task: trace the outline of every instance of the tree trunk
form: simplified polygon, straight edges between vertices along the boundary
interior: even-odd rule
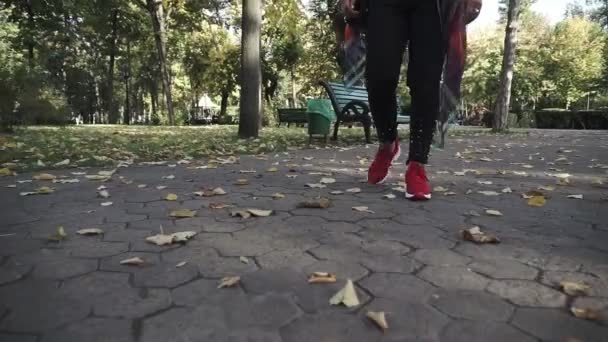
[[[154,120],[159,116],[157,116],[158,96],[156,85],[153,85],[150,90],[151,102],[151,113],[150,122],[154,122]]]
[[[507,127],[511,95],[511,89],[512,85],[516,50],[517,44],[517,35],[521,5],[521,0],[509,0],[507,23],[504,44],[504,51],[501,75],[499,91],[496,102],[495,112],[493,124],[493,131],[504,131]]]
[[[168,114],[169,123],[174,126],[175,120],[171,91],[171,81],[166,59],[166,38],[164,9],[161,1],[155,0],[147,0],[147,8],[151,17],[157,51],[162,82],[162,87],[166,102],[166,106]]]
[[[297,94],[296,92],[295,73],[295,67],[292,66],[291,69],[291,91],[293,108],[297,107],[296,102],[296,98]]]
[[[110,45],[110,58],[108,70],[107,89],[107,94],[106,103],[108,107],[108,120],[110,124],[116,124],[118,121],[118,114],[113,100],[114,86],[114,71],[116,51],[117,39],[118,9],[114,9],[112,13],[112,31]]]
[[[261,117],[261,80],[260,37],[262,4],[261,0],[243,0],[242,15],[241,59],[241,78],[239,128],[239,137],[243,138],[258,137]]]
[[[130,73],[131,69],[130,52],[130,41],[131,40],[127,39],[127,62],[126,60],[127,66],[127,72],[125,76],[125,107],[123,119],[123,124],[128,125],[130,124],[131,109],[130,106]]]
[[[227,106],[228,104],[229,92],[225,90],[221,93],[220,116],[222,119],[226,116],[227,112]]]
[[[30,31],[28,36],[26,39],[26,43],[28,52],[27,57],[28,55],[28,66],[30,71],[34,69],[35,65],[34,60],[34,43],[35,45],[34,39],[31,35],[33,34],[35,25],[33,9],[31,2],[31,0],[27,0],[25,6],[26,4],[26,10],[28,18],[28,27]]]

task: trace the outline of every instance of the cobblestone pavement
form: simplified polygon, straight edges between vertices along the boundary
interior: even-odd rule
[[[370,186],[362,182],[373,147],[313,149],[260,157],[242,156],[238,162],[204,170],[207,160],[175,165],[133,165],[118,169],[108,182],[94,181],[74,172],[97,173],[98,169],[49,171],[53,175],[79,179],[78,183],[27,182],[34,174],[0,177],[0,341],[88,341],[332,342],[337,341],[446,341],[451,342],[608,341],[608,186],[608,152],[607,132],[534,132],[504,136],[467,134],[450,140],[447,150],[435,151],[428,169],[434,186],[443,186],[428,203],[407,202],[396,188],[404,165],[397,167],[386,185]],[[361,305],[355,308],[328,305],[329,298],[343,286],[347,277],[354,281]],[[158,233],[161,225],[165,233],[195,230],[198,234],[186,243],[160,247],[144,241],[146,237]],[[503,242],[497,245],[478,245],[461,240],[459,231],[475,225],[498,236]],[[241,208],[273,209],[273,216],[243,219],[229,216],[232,209],[209,209],[211,203],[225,203]],[[587,296],[575,298],[560,291],[558,283],[565,280],[583,282],[591,288]],[[542,186],[556,189],[543,191],[548,199],[545,207],[530,207],[521,194]],[[334,272],[339,280],[334,284],[308,284],[307,277],[313,271]],[[389,328],[384,334],[365,317],[366,311],[386,311]],[[298,208],[300,202],[321,195],[332,199],[332,207],[325,209]],[[577,318],[569,312],[571,307],[596,309],[599,322]],[[240,287],[217,289],[218,280],[226,276],[241,276]],[[192,193],[210,187],[223,187],[227,195],[201,198]],[[170,211],[185,208],[197,210],[195,218],[171,219]],[[42,185],[57,189],[49,195],[19,196]],[[75,233],[81,228],[101,228],[105,233],[100,236],[82,236]],[[322,189],[306,187],[306,183],[318,183],[324,177],[332,177],[337,181]],[[138,256],[146,262],[141,266],[122,266],[119,261]],[[47,240],[63,225],[68,238],[58,242]],[[559,173],[569,173],[570,185],[557,185]],[[96,188],[103,184],[112,197],[99,199]],[[362,191],[334,195],[329,192],[357,187]],[[487,216],[485,209],[499,210],[504,216]],[[233,185],[239,178],[248,178],[250,185]],[[351,210],[355,206],[366,206],[374,213]],[[178,201],[163,200],[168,193],[178,194]],[[496,191],[499,195],[484,195],[478,191]],[[394,200],[382,197],[388,193],[399,195]],[[583,199],[570,199],[567,195],[583,195]],[[284,198],[273,199],[274,193],[284,193]]]

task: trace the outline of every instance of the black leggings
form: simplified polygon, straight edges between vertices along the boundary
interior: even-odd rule
[[[367,84],[370,106],[380,142],[385,143],[393,142],[397,137],[397,114],[396,93],[405,47],[409,43],[409,62],[407,80],[412,100],[412,109],[410,127],[410,149],[408,161],[414,161],[425,164],[427,163],[439,108],[439,90],[444,58],[440,19],[435,0],[374,0],[369,2],[367,45]]]

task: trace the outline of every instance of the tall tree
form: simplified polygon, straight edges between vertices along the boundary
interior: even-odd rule
[[[509,0],[509,4],[507,14],[507,19],[504,43],[504,50],[501,74],[499,92],[497,97],[493,127],[493,131],[504,131],[507,127],[511,96],[511,90],[514,70],[515,56],[517,45],[517,36],[519,23],[519,19],[521,7],[521,0]]]
[[[261,97],[261,83],[262,79],[261,68],[260,43],[262,3],[261,0],[243,0],[242,10],[241,53],[241,86],[240,101],[239,130],[238,134],[242,138],[257,137],[259,133],[260,121],[262,108]]]

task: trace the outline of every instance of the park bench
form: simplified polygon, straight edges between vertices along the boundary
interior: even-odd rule
[[[357,86],[347,87],[342,83],[321,81],[320,83],[326,91],[332,103],[337,118],[334,127],[333,140],[337,140],[339,127],[341,123],[345,123],[360,122],[363,126],[367,143],[371,143],[371,133],[372,119],[370,115],[368,96],[366,88],[362,86]],[[398,124],[405,124],[409,123],[409,116],[402,115],[398,115],[397,120]]]
[[[287,123],[288,128],[292,123],[299,124],[304,124],[308,123],[308,116],[306,108],[277,108],[278,113],[279,127],[283,123]]]

